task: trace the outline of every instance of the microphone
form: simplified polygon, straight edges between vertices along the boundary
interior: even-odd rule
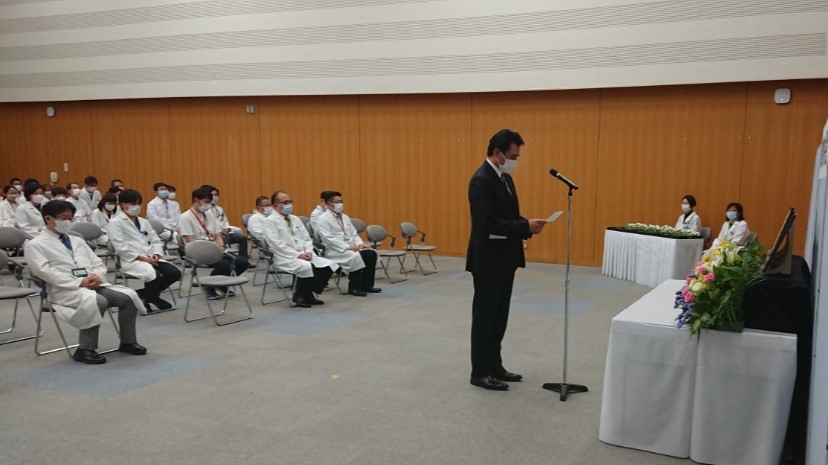
[[[550,169],[549,173],[554,177],[558,179],[567,185],[570,189],[577,190],[578,190],[578,186],[555,169],[553,168],[554,169]]]

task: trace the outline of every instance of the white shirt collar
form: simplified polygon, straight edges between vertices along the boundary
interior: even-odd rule
[[[501,172],[500,168],[496,165],[487,157],[486,160],[490,165],[496,172],[499,178],[500,177],[501,177],[503,173]]]

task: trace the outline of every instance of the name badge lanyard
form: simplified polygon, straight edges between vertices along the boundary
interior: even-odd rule
[[[195,217],[207,236],[211,241],[213,240],[213,236],[211,232],[208,229],[206,225],[206,219],[207,221],[206,214],[205,215],[205,219],[203,222],[201,219],[195,211],[193,209],[193,213]]]
[[[300,245],[293,229],[294,225],[292,221],[291,222],[290,217],[291,216],[287,215],[283,217],[287,223],[289,231],[292,237],[295,246],[297,247]],[[301,249],[303,253],[307,252],[304,248],[304,244],[300,244],[302,245]]]
[[[346,243],[350,243],[350,239],[347,235],[346,229],[342,220],[342,216],[340,213],[339,215],[335,217],[338,224],[343,233],[343,237],[344,237]]]

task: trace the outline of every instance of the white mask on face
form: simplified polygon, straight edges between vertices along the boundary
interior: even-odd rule
[[[174,200],[176,197],[176,193],[174,192],[169,192],[168,197],[169,200]]]
[[[10,203],[14,203],[17,200],[18,196],[17,194],[10,194],[6,196],[6,198]]]
[[[62,195],[58,195],[54,200],[65,201],[66,199],[66,197]]]
[[[139,215],[141,209],[141,205],[137,205],[133,206],[129,206],[127,210],[127,214],[134,217]]]
[[[30,199],[33,204],[38,205],[42,203],[44,197],[42,196],[44,195],[37,194],[36,195],[32,195]]]
[[[74,196],[78,196],[80,192],[80,188],[74,188],[72,189],[71,190],[71,194]]]
[[[110,212],[115,210],[116,206],[115,204],[105,204],[105,209]]]
[[[282,211],[283,214],[288,215],[292,214],[293,208],[293,204],[285,204]]]
[[[209,211],[211,209],[212,205],[213,204],[200,204],[198,208],[200,212],[205,213]]]
[[[502,172],[502,173],[506,174],[511,172],[516,168],[517,164],[517,160],[513,160],[506,158],[508,159],[505,159],[504,163],[500,168]]]
[[[268,216],[270,216],[273,212],[274,210],[272,206],[270,207],[265,207],[264,210],[263,215]]]
[[[55,223],[55,229],[61,234],[66,234],[70,231],[72,223],[72,221],[68,220],[57,220],[56,218]]]
[[[334,204],[334,210],[336,213],[341,214],[344,210],[344,203],[336,203],[338,204]]]
[[[89,193],[91,194],[98,190],[96,186],[92,186],[94,187],[88,187],[86,188]]]
[[[21,191],[23,188],[23,186],[19,184],[16,184],[13,186],[16,190]]]
[[[688,213],[692,210],[689,204],[681,204],[681,209],[684,213]]]

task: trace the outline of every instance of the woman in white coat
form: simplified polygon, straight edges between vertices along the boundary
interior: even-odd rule
[[[17,200],[20,194],[18,190],[11,185],[3,187],[3,193],[5,197],[0,203],[0,227],[15,227],[16,223],[16,216],[15,212],[18,206],[19,206]]]
[[[135,329],[136,312],[147,313],[135,291],[123,286],[112,286],[106,282],[106,268],[104,264],[81,238],[67,234],[71,227],[75,211],[74,206],[67,201],[50,201],[42,207],[43,220],[46,225],[42,231],[25,245],[25,255],[32,274],[45,281],[49,297],[59,317],[80,330],[78,348],[72,357],[77,361],[90,364],[99,364],[107,362],[104,357],[96,353],[99,326],[102,322],[102,315],[108,307],[119,307],[118,313],[121,343],[118,350],[135,355],[143,355],[147,349],[137,344]]]
[[[35,237],[46,227],[41,212],[41,205],[45,203],[42,187],[35,183],[30,183],[23,188],[24,196],[27,201],[15,210],[16,226],[31,238]]]
[[[723,225],[718,237],[714,241],[711,248],[716,248],[723,240],[733,241],[736,245],[743,246],[747,244],[751,233],[745,220],[743,214],[743,208],[741,204],[736,202],[728,204],[726,212],[726,220]]]
[[[278,270],[293,274],[297,277],[297,283],[293,298],[294,303],[301,307],[308,307],[325,303],[313,296],[313,292],[321,294],[333,272],[339,269],[339,265],[328,259],[317,256],[314,252],[312,241],[306,228],[300,218],[292,214],[293,208],[293,202],[285,191],[278,191],[270,198],[275,211],[262,222],[264,239],[274,258],[274,265]]]
[[[694,210],[696,204],[696,200],[693,195],[688,195],[683,196],[681,203],[682,214],[680,215],[676,224],[675,229],[683,230],[687,230],[699,233],[702,226],[700,218]]]
[[[98,203],[97,207],[92,214],[91,222],[101,228],[102,234],[96,241],[97,244],[104,246],[108,244],[108,225],[110,221],[117,213],[117,199],[114,193],[106,193]]]

